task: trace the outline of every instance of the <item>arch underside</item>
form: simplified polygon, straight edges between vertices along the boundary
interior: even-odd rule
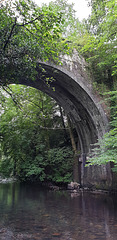
[[[38,89],[44,92],[56,100],[64,109],[67,115],[69,115],[69,116],[72,121],[77,132],[78,136],[79,149],[80,149],[82,153],[88,153],[90,149],[90,145],[96,142],[98,138],[102,136],[106,130],[106,127],[107,123],[104,118],[106,116],[102,116],[100,112],[98,107],[89,94],[86,90],[82,87],[69,75],[65,73],[65,72],[44,63],[40,63],[38,67],[38,75],[35,81],[30,80],[30,78],[27,82],[25,79],[21,79],[19,83],[25,85],[33,87]]]

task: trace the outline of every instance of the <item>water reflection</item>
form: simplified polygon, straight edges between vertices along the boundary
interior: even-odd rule
[[[55,192],[43,190],[37,185],[15,184],[0,184],[0,239],[11,240],[15,239],[18,240],[22,239],[25,240],[29,239],[34,240],[52,240],[56,239],[63,240],[87,240],[96,239],[115,240],[117,237],[117,218],[116,197],[113,198],[107,195],[99,195],[88,193],[83,193],[83,192],[76,196],[71,195],[67,192],[63,191],[59,192]]]

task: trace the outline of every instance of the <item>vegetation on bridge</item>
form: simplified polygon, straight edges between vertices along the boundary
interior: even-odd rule
[[[62,127],[62,122],[60,116],[54,116],[56,106],[55,102],[45,95],[39,93],[35,90],[24,87],[12,87],[13,92],[5,85],[11,81],[17,84],[19,79],[25,76],[25,80],[30,78],[34,80],[36,76],[36,64],[38,59],[45,60],[50,60],[60,64],[59,54],[71,54],[74,47],[85,58],[88,63],[88,69],[93,80],[94,87],[102,95],[103,99],[107,98],[109,109],[111,125],[111,129],[98,144],[101,147],[96,150],[95,155],[92,159],[92,164],[101,164],[112,160],[117,166],[117,90],[117,18],[117,4],[116,0],[91,0],[90,2],[92,9],[91,15],[88,19],[81,22],[75,17],[75,12],[72,5],[63,0],[57,0],[51,3],[47,6],[38,7],[32,0],[21,0],[9,1],[0,1],[0,34],[1,38],[0,45],[0,83],[2,87],[0,95],[2,108],[0,121],[1,127],[0,131],[1,153],[0,172],[7,176],[12,173],[18,175],[21,179],[33,177],[42,181],[45,179],[52,180],[56,182],[66,182],[71,180],[72,164],[71,162],[72,156],[69,140],[66,145],[64,130],[49,130],[49,128]]]

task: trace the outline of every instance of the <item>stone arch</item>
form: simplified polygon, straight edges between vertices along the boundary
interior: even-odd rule
[[[103,134],[107,131],[108,127],[108,121],[104,110],[98,100],[98,98],[93,92],[92,84],[86,72],[84,60],[75,55],[75,57],[69,57],[64,56],[63,60],[63,64],[58,66],[50,62],[43,62],[39,61],[37,66],[37,70],[38,74],[35,81],[30,80],[25,80],[25,77],[19,81],[19,84],[30,86],[38,89],[46,93],[56,100],[64,109],[71,119],[76,129],[78,136],[81,152],[82,153],[88,153],[90,149],[90,145],[96,142],[98,138],[102,137]],[[53,78],[53,81],[49,80]]]

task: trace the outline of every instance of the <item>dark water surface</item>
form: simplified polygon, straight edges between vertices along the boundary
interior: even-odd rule
[[[72,195],[65,191],[59,191],[55,192],[46,190],[44,190],[37,185],[21,184],[13,183],[15,184],[0,184],[0,240],[29,240],[27,239],[36,240],[90,240],[94,239],[101,240],[117,240],[117,200],[116,196],[112,197],[107,194],[103,194],[81,193],[77,196]]]

